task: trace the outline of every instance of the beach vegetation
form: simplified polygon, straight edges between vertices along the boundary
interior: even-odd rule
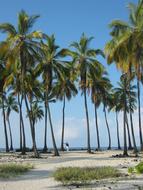
[[[24,164],[10,163],[6,163],[4,164],[0,164],[0,178],[9,178],[18,176],[23,174],[27,172],[32,169],[33,169],[33,166],[30,164]]]
[[[56,170],[54,174],[54,178],[57,182],[58,181],[62,182],[62,184],[67,185],[83,185],[89,183],[94,180],[98,180],[108,178],[112,178],[119,177],[121,175],[119,171],[116,169],[112,167],[99,167],[89,168],[71,167],[64,167]]]
[[[128,173],[135,173],[142,174],[143,172],[143,162],[141,162],[134,167],[129,167],[128,169]]]

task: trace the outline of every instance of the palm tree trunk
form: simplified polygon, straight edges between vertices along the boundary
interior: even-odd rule
[[[139,123],[139,129],[140,143],[140,148],[142,152],[143,150],[143,139],[142,134],[141,121],[141,110],[140,106],[141,108],[140,103],[140,84],[138,76],[137,79],[137,87],[138,101],[138,109]]]
[[[117,134],[118,146],[119,151],[121,148],[120,143],[119,132],[119,128],[118,115],[117,110],[116,113],[116,118],[117,130]]]
[[[35,130],[35,120],[33,116],[33,110],[32,105],[32,101],[29,101],[31,114],[31,120],[33,128],[33,135],[36,143]],[[33,147],[33,149],[34,149],[34,148]]]
[[[11,127],[9,119],[9,116],[7,119],[9,129],[10,139],[10,150],[13,151],[13,143],[12,136]]]
[[[87,101],[86,93],[86,89],[84,89],[84,96],[85,110],[86,114],[87,128],[87,152],[90,153],[91,153],[90,140],[90,133],[89,120],[88,112]]]
[[[2,108],[3,118],[4,130],[5,138],[6,152],[9,152],[9,148],[8,137],[7,132],[6,119],[4,105],[4,97],[3,96],[5,95],[2,94]]]
[[[20,122],[20,132],[19,130],[20,134],[19,136],[20,140],[20,151],[22,151],[22,139],[23,141],[22,136],[22,128],[21,119]]]
[[[137,149],[135,138],[134,131],[133,121],[132,117],[131,102],[131,93],[130,95],[131,87],[131,80],[132,68],[132,64],[130,61],[129,66],[129,80],[130,78],[129,87],[129,109],[130,107],[129,113],[130,117],[131,129],[132,138],[134,149],[134,153],[137,155],[138,150]]]
[[[32,139],[33,147],[34,155],[37,159],[39,156],[39,154],[37,150],[35,137],[35,133],[34,129],[33,122],[30,117],[30,110],[28,104],[27,98],[25,94],[25,97],[24,95],[25,103],[29,117],[28,116],[30,125]]]
[[[126,87],[127,89],[126,84],[126,80],[125,78],[125,83],[124,96],[124,107],[123,116],[124,128],[123,132],[124,130],[124,149],[123,154],[124,156],[128,156],[127,147],[126,131],[126,114],[127,108],[126,95]]]
[[[26,152],[26,138],[25,134],[24,123],[23,119],[22,110],[21,111],[21,121],[22,131],[23,139],[22,137],[23,141],[22,152],[23,156]]]
[[[63,118],[62,123],[62,132],[61,145],[61,151],[64,151],[64,134],[65,120],[65,97],[64,95],[63,102],[63,116],[62,120]]]
[[[104,113],[106,125],[108,133],[109,143],[108,150],[112,149],[111,148],[111,139],[110,130],[107,118],[106,110],[105,103],[104,106]]]
[[[126,113],[126,122],[128,135],[128,141],[129,145],[128,149],[131,150],[133,149],[132,146],[130,134],[129,125],[127,115]]]
[[[22,108],[23,96],[21,96],[21,100],[20,102],[20,97],[18,93],[18,101],[19,109],[20,123],[20,150],[22,151],[22,155],[25,155],[26,151],[26,139],[24,125],[23,116],[22,112]]]
[[[126,110],[125,112],[126,108],[125,107],[123,114],[124,130],[123,129],[124,133],[124,149],[123,154],[124,156],[128,156],[127,149],[127,145],[126,132]]]
[[[46,152],[47,152],[48,148],[47,147],[47,103],[48,99],[47,101],[48,97],[47,99],[47,93],[45,93],[45,126],[44,139],[44,146],[43,151]]]
[[[133,123],[132,114],[130,110],[130,121],[131,125],[132,137],[134,149],[134,153],[136,154],[138,152],[135,139],[134,130]]]
[[[45,132],[44,132],[44,147],[43,150],[44,152],[47,152],[48,149],[47,147],[47,106],[45,105]],[[45,103],[46,104],[46,103]]]
[[[99,129],[98,124],[98,118],[97,113],[96,104],[94,102],[95,114],[95,118],[96,128],[97,140],[98,148],[98,152],[100,149],[100,142],[99,131],[98,127]]]
[[[47,107],[49,119],[50,126],[51,128],[51,132],[53,144],[54,152],[54,156],[59,156],[59,153],[57,148],[55,139],[54,135],[52,122],[50,110],[49,103],[47,103]]]
[[[21,119],[20,117],[21,123],[21,125],[23,133],[23,144],[22,153],[25,154],[26,146],[26,141],[25,134],[24,125],[22,113],[22,104],[23,98],[26,99],[25,88],[24,84],[24,80],[26,73],[26,69],[27,63],[23,49],[22,45],[20,48],[20,55],[21,71],[21,90],[22,88],[21,95],[21,105],[20,103],[21,107],[21,112],[20,110],[21,114],[20,112],[21,117],[20,115]],[[37,153],[36,152],[35,150],[35,157]]]

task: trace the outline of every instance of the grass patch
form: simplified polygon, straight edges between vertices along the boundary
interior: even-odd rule
[[[58,181],[62,182],[63,185],[78,185],[76,184],[83,185],[89,183],[93,180],[98,180],[102,179],[109,178],[119,177],[120,175],[119,171],[116,169],[112,167],[102,167],[88,168],[70,167],[65,167],[57,169],[55,173],[54,174],[54,178],[57,182]]]
[[[134,173],[134,167],[129,167],[128,169],[128,173],[131,173],[129,174]]]
[[[143,162],[140,162],[139,164],[135,166],[135,169],[137,173],[142,174],[143,172]]]
[[[29,164],[19,164],[13,163],[10,163],[6,164],[0,164],[0,178],[6,178],[15,177],[24,173],[28,171],[33,168],[33,166]]]
[[[132,173],[131,174],[135,173],[139,174],[143,174],[143,162],[141,162],[134,167],[129,167],[128,169],[128,173]]]
[[[128,168],[128,173],[134,174],[133,173],[143,174],[143,162],[141,162],[134,167],[132,167]]]

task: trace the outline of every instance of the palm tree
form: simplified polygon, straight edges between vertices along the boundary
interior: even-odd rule
[[[90,73],[89,82],[89,91],[91,91],[91,98],[94,105],[95,113],[95,122],[96,126],[97,142],[98,146],[97,150],[100,150],[100,142],[99,131],[98,120],[97,109],[100,105],[102,101],[101,95],[104,87],[105,87],[108,80],[106,77],[106,73],[107,74],[104,67],[101,64],[100,66],[97,70],[93,70],[95,71]]]
[[[118,101],[120,101],[117,93],[114,92],[114,88],[113,90],[112,99],[112,103],[110,104],[109,109],[115,111],[116,116],[116,120],[117,132],[117,137],[118,147],[119,151],[121,148],[120,144],[119,129],[119,125],[118,116],[120,109],[120,102]]]
[[[109,142],[108,149],[109,151],[111,148],[111,138],[110,129],[107,117],[107,107],[111,107],[110,106],[112,99],[112,95],[111,91],[112,85],[110,81],[107,77],[103,75],[102,78],[102,85],[100,91],[101,89],[100,95],[101,101],[103,104],[103,109],[105,120],[106,125],[107,129]],[[104,72],[103,74],[105,74]]]
[[[75,51],[67,50],[66,50],[62,52],[66,55],[70,55],[73,59],[74,65],[75,65],[74,67],[77,73],[77,75],[79,79],[79,86],[81,90],[84,97],[84,103],[86,116],[87,128],[87,150],[90,154],[91,153],[90,138],[90,131],[89,118],[87,100],[87,89],[88,77],[90,72],[94,72],[94,68],[95,70],[98,66],[99,68],[100,63],[101,62],[97,61],[96,57],[98,54],[104,56],[102,51],[98,49],[97,50],[89,48],[89,45],[90,43],[93,39],[93,37],[87,38],[84,33],[82,35],[79,42],[73,42],[71,45],[71,47],[75,49]]]
[[[13,111],[18,112],[19,111],[18,108],[17,103],[13,95],[11,94],[6,98],[5,102],[6,102],[5,106],[6,112],[6,119],[8,123],[10,135],[10,148],[11,152],[13,149],[13,143],[12,134],[10,122],[10,119],[9,118],[12,110]]]
[[[4,58],[5,52],[3,55],[3,51],[0,51],[0,74],[1,72],[0,79],[0,106],[2,110],[3,118],[4,129],[5,139],[6,152],[9,152],[9,145],[8,141],[7,128],[6,122],[5,107],[5,87],[4,89],[6,78],[7,78],[9,73],[7,72],[6,71],[5,63]],[[4,44],[1,43],[0,45],[2,48],[2,50],[4,46],[3,46]]]
[[[22,108],[23,98],[24,97],[20,96],[21,90],[20,72],[21,71],[16,71],[16,73],[13,73],[14,77],[14,81],[12,85],[13,95],[13,96],[17,96],[17,101],[19,109],[19,123],[20,121],[19,125],[20,129],[19,132],[20,130],[20,136],[19,134],[20,140],[20,151],[22,151],[23,156],[26,152],[26,139],[25,130],[23,116],[23,112]]]
[[[129,126],[127,113],[126,115],[126,123],[128,135],[128,149],[130,150],[134,149],[132,147],[131,139]]]
[[[29,71],[30,72],[26,75],[25,80],[25,90],[26,92],[25,97],[25,101],[27,112],[28,118],[30,123],[31,129],[31,133],[33,144],[33,148],[35,155],[35,157],[39,157],[39,154],[37,150],[35,134],[35,122],[33,113],[32,109],[33,111],[33,102],[39,102],[42,96],[41,87],[42,86],[40,81],[37,78],[37,73],[35,72],[35,68],[32,67]]]
[[[133,145],[135,155],[137,152],[137,148],[135,139],[133,123],[132,116],[132,114],[136,108],[136,95],[135,91],[134,91],[136,87],[134,86],[136,85],[132,85],[131,81],[129,79],[127,74],[125,75],[124,73],[124,79],[126,76],[126,83],[124,84],[122,80],[121,81],[120,85],[119,83],[120,89],[122,92],[125,84],[126,84],[126,118],[125,118],[126,120],[127,130],[129,130],[127,119],[127,113],[131,114],[130,115],[130,119],[132,135]],[[118,91],[115,87],[115,91],[114,96],[117,97],[118,102],[116,103],[117,109],[118,112],[123,111],[124,111],[124,105],[122,101],[120,96],[119,95],[119,91],[118,93],[119,88]],[[131,146],[129,142],[129,146],[131,149],[130,145]],[[129,132],[127,133],[129,134]],[[129,137],[129,135],[127,136]],[[122,93],[123,95],[123,92]]]
[[[42,33],[38,31],[34,31],[30,33],[29,32],[32,28],[39,15],[28,16],[26,12],[22,10],[18,15],[18,26],[16,27],[9,23],[6,23],[0,24],[0,31],[7,33],[7,37],[6,41],[9,45],[9,50],[7,56],[7,62],[6,64],[11,66],[12,67],[17,61],[18,60],[20,64],[21,78],[21,97],[25,99],[26,106],[27,108],[25,85],[24,83],[28,68],[28,67],[32,66],[28,64],[35,63],[35,59],[39,59],[39,55],[41,52],[40,44],[38,40],[43,38],[43,34]],[[38,154],[36,147],[34,148],[35,152],[34,153],[37,158]],[[33,146],[35,146],[34,139],[33,135],[32,133],[32,138]],[[31,130],[32,132],[34,127],[33,127],[31,121],[30,124]],[[30,62],[28,61],[31,60]]]
[[[119,97],[120,105],[122,107],[123,111],[123,118],[124,134],[124,150],[123,154],[124,156],[128,156],[127,150],[127,146],[126,131],[126,121],[127,105],[127,92],[126,94],[127,88],[127,83],[125,75],[122,75],[120,79],[121,81],[122,82],[118,83],[119,87],[117,88],[115,88],[115,92],[118,97]]]
[[[140,83],[141,77],[142,59],[143,55],[142,40],[142,32],[143,22],[142,18],[143,14],[143,0],[139,0],[137,5],[131,3],[128,5],[130,13],[129,16],[129,23],[123,21],[117,20],[113,21],[110,25],[111,29],[112,29],[111,34],[112,38],[110,42],[106,44],[105,51],[107,56],[108,62],[109,63],[115,62],[118,68],[120,68],[123,72],[127,72],[131,75],[131,68],[133,67],[136,73],[137,79],[138,99],[139,126],[140,146],[142,151],[143,149],[143,141],[141,125],[141,121],[140,100]]]
[[[39,121],[37,120],[41,120],[44,115],[44,113],[42,108],[43,107],[37,104],[39,103],[35,101],[31,103],[33,104],[32,105],[29,113],[29,117],[31,117],[32,122],[33,120],[34,132],[35,130],[35,124]]]
[[[66,99],[69,100],[78,93],[76,88],[74,82],[73,82],[68,78],[70,74],[71,73],[67,72],[65,74],[64,81],[62,78],[61,80],[59,79],[56,83],[54,87],[53,92],[55,93],[56,97],[57,98],[62,101],[63,101],[63,107],[62,114],[63,112],[62,121],[62,128],[61,145],[61,150],[64,151],[64,138],[65,122],[65,113]]]
[[[131,84],[127,74],[124,74],[121,76],[120,83],[118,83],[119,87],[117,88],[115,88],[115,93],[117,97],[118,95],[119,101],[118,106],[118,110],[123,111],[124,130],[124,155],[127,155],[127,150],[126,133],[127,118],[127,114],[132,108],[131,112],[133,112],[136,107],[135,105],[136,101],[136,93],[134,92],[135,86]],[[132,127],[131,126],[131,130],[133,130],[132,134],[134,147],[134,152],[137,153],[137,149],[134,136],[134,131]],[[129,95],[130,93],[130,97],[129,99]]]
[[[55,156],[59,156],[58,150],[56,144],[51,117],[50,107],[49,104],[48,99],[52,91],[53,85],[53,81],[60,79],[64,79],[64,74],[65,66],[61,60],[60,62],[60,58],[61,50],[58,51],[59,47],[59,46],[56,45],[54,35],[50,36],[47,36],[46,39],[46,44],[43,43],[42,46],[43,52],[44,54],[43,59],[40,65],[40,68],[43,81],[42,83],[43,83],[44,100],[45,112],[45,124],[44,143],[44,151],[47,151],[47,119],[49,116],[49,119],[51,130],[53,144],[54,148],[54,152]]]
[[[8,139],[7,128],[6,121],[5,106],[5,95],[2,91],[2,93],[0,93],[0,107],[2,110],[3,118],[4,130],[5,138],[6,152],[9,152],[9,144]]]

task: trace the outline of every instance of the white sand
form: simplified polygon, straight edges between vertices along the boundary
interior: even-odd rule
[[[127,173],[127,168],[136,165],[142,159],[142,155],[137,158],[130,157],[126,158],[113,158],[112,155],[121,154],[123,151],[108,151],[98,152],[94,154],[89,154],[85,152],[81,151],[82,152],[68,152],[62,153],[60,157],[54,157],[50,155],[44,155],[42,159],[25,159],[9,157],[0,158],[0,162],[11,161],[31,163],[34,165],[34,169],[26,174],[22,176],[18,177],[14,179],[0,180],[0,190],[44,190],[48,189],[55,190],[70,189],[66,187],[62,187],[60,183],[55,181],[52,176],[53,171],[60,167],[75,166],[84,167],[89,166],[87,167],[102,166],[112,166],[120,169],[122,173]],[[96,189],[100,190],[113,189],[128,190],[126,189],[135,190],[139,190],[138,186],[143,187],[143,175],[133,177],[135,178],[130,180],[128,176],[126,180],[120,179],[103,180],[98,182],[93,183],[92,188],[79,188],[82,189]],[[71,187],[71,189],[76,189],[75,187]]]

